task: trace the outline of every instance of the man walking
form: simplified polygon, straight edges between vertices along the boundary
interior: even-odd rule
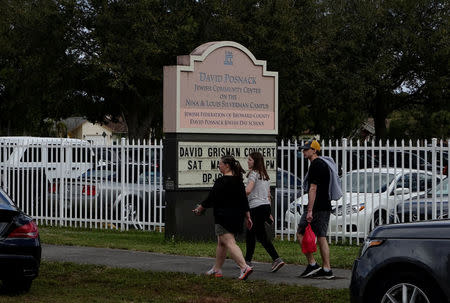
[[[311,140],[301,147],[304,157],[311,162],[307,175],[305,177],[305,189],[308,193],[308,205],[307,210],[303,214],[298,225],[297,234],[297,238],[301,247],[306,227],[310,223],[311,227],[317,238],[321,255],[323,261],[322,268],[317,264],[312,253],[305,253],[308,263],[306,270],[299,277],[308,277],[330,279],[334,278],[330,263],[330,255],[328,243],[326,238],[331,210],[330,179],[334,177],[330,172],[329,164],[319,157],[321,148],[319,142],[315,140]]]

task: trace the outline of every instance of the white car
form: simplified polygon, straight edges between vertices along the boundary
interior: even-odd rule
[[[427,171],[396,168],[376,168],[372,169],[366,169],[354,170],[346,174],[345,179],[342,179],[343,187],[346,189],[342,198],[337,201],[332,201],[332,210],[329,227],[329,231],[330,235],[361,237],[365,237],[373,227],[388,223],[393,223],[391,215],[396,207],[397,203],[423,194],[433,186],[432,173]],[[285,220],[291,230],[295,231],[302,213],[306,210],[308,202],[308,195],[304,194],[291,204],[285,215]],[[437,176],[437,182],[438,184],[442,176]],[[346,205],[345,210],[343,205]]]

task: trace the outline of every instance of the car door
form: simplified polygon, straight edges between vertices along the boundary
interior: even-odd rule
[[[405,172],[398,180],[395,189],[391,194],[395,197],[397,203],[411,198],[417,197],[424,194],[431,186],[432,181],[431,176],[423,172]]]

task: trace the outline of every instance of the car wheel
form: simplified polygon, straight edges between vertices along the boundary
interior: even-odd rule
[[[30,290],[32,283],[32,279],[28,279],[22,278],[24,279],[14,279],[2,280],[3,284],[3,289],[8,292],[14,293],[27,292]]]
[[[127,196],[124,201],[125,205],[123,212],[123,217],[124,221],[127,221],[136,229],[144,230],[143,221],[143,210],[142,206],[143,206],[142,200],[135,196]]]
[[[410,302],[423,303],[427,303],[440,302],[439,298],[437,298],[437,291],[426,281],[426,277],[421,276],[417,273],[409,272],[391,275],[385,281],[380,288],[374,289],[374,297],[376,299],[370,302],[375,303]]]

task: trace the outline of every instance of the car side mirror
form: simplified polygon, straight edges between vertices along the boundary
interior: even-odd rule
[[[396,188],[393,193],[393,195],[402,195],[409,194],[410,192],[409,188]]]

